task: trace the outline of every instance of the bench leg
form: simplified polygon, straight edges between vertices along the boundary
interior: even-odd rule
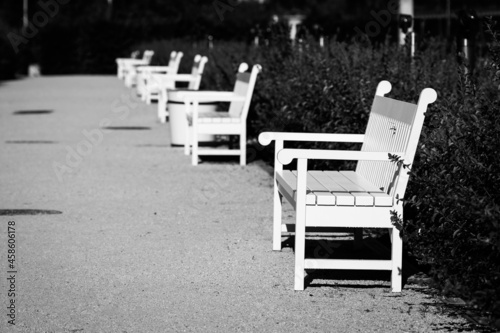
[[[195,124],[193,124],[192,129],[192,165],[194,166],[198,165],[198,136],[197,129]]]
[[[296,215],[295,238],[295,265],[294,290],[304,290],[305,268],[305,237],[306,215],[306,182],[307,160],[303,159],[298,159],[298,169],[297,192]]]
[[[297,217],[295,231],[295,267],[294,290],[304,290],[305,270],[305,206],[299,208],[297,205]]]
[[[186,126],[185,137],[184,150],[184,154],[187,156],[189,156],[190,152],[191,132],[190,127],[189,125]]]
[[[246,166],[246,134],[244,130],[240,135],[240,165],[244,166],[245,164]]]
[[[282,197],[278,190],[277,184],[275,182],[274,187],[274,201],[273,206],[274,210],[273,215],[273,251],[281,251],[281,238],[282,216]]]
[[[142,74],[138,74],[137,81],[136,90],[138,95],[141,99],[142,101],[143,91],[143,81]]]
[[[164,98],[160,97],[158,103],[158,117],[161,123],[165,123],[166,121],[167,113],[166,108],[166,104]]]
[[[392,242],[391,248],[392,256],[392,267],[391,278],[392,292],[401,292],[402,288],[402,258],[403,244],[400,232],[397,228],[394,227],[390,230]]]

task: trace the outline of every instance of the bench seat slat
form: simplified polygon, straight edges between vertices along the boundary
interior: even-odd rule
[[[325,187],[319,182],[309,173],[307,175],[307,188],[314,194],[315,198],[315,203],[318,205],[336,205],[336,197]],[[297,176],[297,170],[293,171],[295,176]]]
[[[351,192],[365,192],[365,189],[357,184],[352,182],[352,181],[345,177],[344,175],[337,171],[324,171],[324,173],[334,180],[334,181],[346,190],[346,191]]]
[[[318,199],[318,205],[332,205],[353,206],[355,202],[355,198],[349,193],[344,188],[334,181],[329,177],[322,171],[313,171],[308,172],[307,186],[311,178],[315,184],[317,183],[331,193],[334,198],[327,198],[326,194],[322,195],[321,199]]]
[[[363,177],[354,171],[340,171],[341,174],[352,182],[358,185],[364,189],[364,191],[371,193],[383,193],[383,191],[382,190],[371,183]]]
[[[386,206],[389,207],[393,206],[393,197],[385,193],[376,192],[378,193],[370,193],[370,195],[374,197],[375,205],[375,206],[382,207]]]
[[[341,186],[327,175],[325,172],[321,171],[311,171],[307,172],[318,181],[331,192],[347,192],[347,190]]]
[[[277,174],[277,179],[279,183],[283,185],[283,186],[289,193],[291,197],[295,200],[296,200],[296,190],[297,176],[293,174],[293,172],[289,170],[284,170],[282,175]],[[309,190],[308,189],[306,196],[306,204],[309,205],[315,205],[316,203],[316,197],[314,193]],[[286,185],[282,183],[282,182],[286,183]],[[281,177],[281,182],[280,180]]]
[[[342,172],[332,171],[325,172],[321,171],[309,171],[307,178],[307,186],[306,205],[345,206],[379,206],[384,207],[393,205],[393,198],[387,194],[378,189],[364,178],[351,171]],[[295,201],[296,195],[297,171],[284,170],[282,174],[277,174],[277,181],[288,194]],[[355,182],[358,180],[366,189],[361,192],[361,186]],[[345,187],[349,188],[352,192],[348,191]],[[369,190],[377,191],[371,193]]]

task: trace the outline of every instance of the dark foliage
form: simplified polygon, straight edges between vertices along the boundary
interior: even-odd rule
[[[499,325],[500,267],[500,156],[498,150],[500,139],[500,40],[494,32],[488,56],[477,59],[474,73],[458,63],[446,44],[432,39],[421,46],[413,59],[409,58],[406,50],[389,43],[374,45],[368,41],[353,43],[331,40],[327,47],[321,49],[312,37],[306,35],[303,41],[293,44],[285,37],[287,32],[275,26],[274,36],[258,48],[243,43],[215,44],[211,51],[204,44],[195,49],[184,43],[184,49],[192,52],[189,57],[197,52],[209,54],[210,58],[203,81],[204,89],[230,89],[238,62],[260,63],[264,69],[258,79],[250,114],[249,133],[255,137],[264,130],[282,131],[363,133],[377,83],[385,78],[394,85],[389,96],[416,103],[420,91],[426,87],[433,87],[438,93],[438,100],[429,109],[415,162],[411,167],[412,178],[407,192],[403,230],[408,249],[421,263],[431,268],[430,272],[445,293],[457,294],[488,315],[494,325]],[[297,147],[324,148],[329,145],[296,143]],[[146,46],[158,49],[166,43],[157,42]],[[272,149],[262,148],[263,156],[272,156]],[[183,48],[178,40],[176,46],[171,44],[164,49]],[[319,162],[311,167],[324,167],[327,162]],[[329,164],[334,168],[353,165]]]

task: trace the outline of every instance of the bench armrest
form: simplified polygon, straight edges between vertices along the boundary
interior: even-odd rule
[[[133,67],[146,66],[150,63],[144,60],[132,60],[130,61],[121,62],[123,63],[121,64],[127,67]]]
[[[235,94],[234,92],[212,91],[185,91],[178,94],[179,98],[183,100],[185,103],[202,102],[243,102],[246,100],[245,96]]]
[[[142,72],[153,73],[167,73],[174,70],[172,67],[166,66],[149,66],[145,65],[147,66],[139,66],[137,69],[138,72]]]
[[[402,156],[406,155],[402,152],[371,152],[361,151],[339,150],[303,149],[283,149],[278,152],[278,161],[285,165],[291,163],[293,159],[312,159],[335,160],[364,160],[385,161],[389,161],[389,154]]]
[[[194,81],[198,78],[197,77],[192,75],[193,74],[153,74],[153,75],[152,79],[161,84],[165,82],[189,82]]]
[[[126,65],[138,65],[142,64],[147,65],[148,63],[147,61],[142,59],[124,58],[117,58],[116,61]]]
[[[349,142],[362,143],[364,139],[364,134],[343,134],[321,133],[306,133],[284,132],[264,132],[259,135],[258,140],[261,145],[266,146],[270,144],[272,140],[289,141],[302,141],[325,142]]]

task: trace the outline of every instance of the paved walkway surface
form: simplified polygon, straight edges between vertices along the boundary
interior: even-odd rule
[[[271,252],[272,180],[264,163],[254,162],[243,168],[234,161],[204,163],[194,168],[181,149],[170,147],[168,125],[156,122],[155,105],[146,106],[114,76],[63,76],[19,80],[0,83],[0,309],[0,332],[432,332],[453,332],[469,327],[465,320],[446,307],[425,288],[408,284],[401,294],[390,293],[387,275],[366,280],[347,279],[333,272],[316,277],[304,292],[293,292],[293,250],[287,247],[281,252]],[[15,261],[8,262],[8,221],[15,232]],[[59,214],[30,215],[33,209]],[[15,312],[6,308],[15,301]],[[109,126],[129,129],[104,130]]]

